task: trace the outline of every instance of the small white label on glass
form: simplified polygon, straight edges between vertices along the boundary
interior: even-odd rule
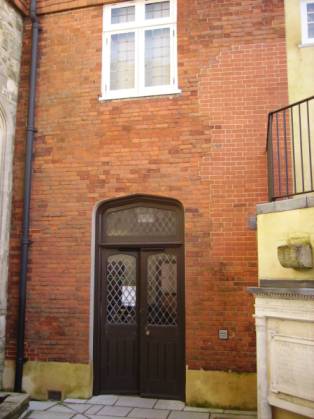
[[[128,307],[135,307],[136,303],[136,287],[134,286],[122,286],[122,298],[121,296],[122,305]]]

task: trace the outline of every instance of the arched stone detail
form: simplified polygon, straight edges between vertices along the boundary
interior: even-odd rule
[[[13,158],[14,138],[14,123],[13,114],[15,118],[15,108],[5,100],[0,97],[0,241],[1,245],[0,248],[0,390],[2,387],[2,378],[4,366],[5,349],[5,328],[6,322],[7,300],[8,265],[9,245],[10,224],[11,218],[12,182]]]

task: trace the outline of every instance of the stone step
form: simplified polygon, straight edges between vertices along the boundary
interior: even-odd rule
[[[20,417],[28,408],[29,404],[29,396],[26,394],[18,393],[4,392],[0,392],[0,398],[4,399],[0,406],[0,419],[16,419]]]

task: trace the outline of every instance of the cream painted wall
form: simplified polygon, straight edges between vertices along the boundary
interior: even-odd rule
[[[282,267],[277,256],[277,249],[280,245],[303,243],[309,241],[314,249],[314,208],[306,208],[302,209],[258,215],[258,253],[259,279],[281,279],[304,280],[314,280],[314,269],[300,270]]]
[[[301,4],[303,0],[285,0],[286,39],[287,51],[288,84],[289,102],[293,103],[314,95],[314,42],[312,45],[302,46]],[[296,108],[294,114],[295,157],[296,171],[296,191],[300,192],[312,189],[309,170],[310,164],[308,149],[308,138],[311,136],[312,149],[314,145],[314,137],[312,131],[310,135],[308,130],[306,114],[306,105],[302,105],[301,109],[303,117],[302,121],[302,139],[303,153],[301,153],[300,145],[299,124],[299,116]],[[312,123],[314,127],[314,99],[309,104],[310,119]],[[303,190],[302,171],[302,158],[305,169],[304,178],[304,188]],[[314,169],[314,163],[312,160],[312,172]]]
[[[273,408],[273,419],[306,419],[306,417],[304,416],[302,416],[292,412],[288,412],[284,410],[277,408]]]
[[[287,47],[288,82],[289,86],[289,99],[291,103],[305,98],[314,95],[314,45],[305,47],[300,46],[302,42],[301,29],[301,9],[300,11],[301,0],[285,0],[286,37]]]
[[[280,264],[277,255],[278,246],[292,243],[309,242],[314,248],[314,207],[296,210],[264,214],[258,215],[258,253],[259,279],[288,280],[314,280],[314,269],[300,270],[283,268]],[[301,0],[284,0],[285,6],[285,16],[288,82],[289,104],[314,96],[314,44],[310,46],[302,46],[301,15]],[[307,152],[303,156],[300,150],[301,143],[304,151],[309,149],[309,133],[306,119],[299,125],[298,113],[296,108],[293,119],[294,127],[294,144],[296,176],[296,191],[311,190],[310,173],[310,162]],[[303,327],[313,338],[313,322],[300,326],[293,317],[292,321],[273,320],[272,333],[277,329],[284,328],[283,333],[293,336],[297,335]],[[273,407],[273,412],[269,415],[274,419],[300,419],[305,417],[285,410]],[[259,374],[258,378],[259,398],[259,418],[262,411],[265,386],[263,382],[263,375]],[[257,354],[262,353],[265,348],[271,348],[263,341],[260,324],[256,331],[261,337],[257,341]],[[314,100],[309,104],[309,114],[314,127]],[[262,372],[264,359],[258,360],[258,370]],[[305,167],[304,178],[304,190],[302,182],[302,158]],[[306,115],[307,110],[305,105],[302,105],[302,114]],[[289,117],[288,131],[291,135],[291,121]],[[311,133],[311,143],[313,151],[314,140],[313,133]],[[264,320],[259,318],[256,308],[256,317],[258,321]],[[273,300],[270,298],[269,305],[273,307]],[[286,305],[294,302],[286,300]],[[300,138],[300,129],[302,133],[302,142]],[[314,169],[313,160],[311,169]],[[282,316],[282,308],[279,315]],[[265,326],[268,323],[264,319]]]

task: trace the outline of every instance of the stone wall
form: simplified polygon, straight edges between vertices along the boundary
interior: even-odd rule
[[[7,280],[10,218],[12,181],[12,164],[16,111],[18,91],[23,24],[22,16],[5,0],[0,0],[0,241],[1,245],[0,250],[0,389],[2,386],[2,378],[4,354],[5,332],[5,323],[7,300]]]

